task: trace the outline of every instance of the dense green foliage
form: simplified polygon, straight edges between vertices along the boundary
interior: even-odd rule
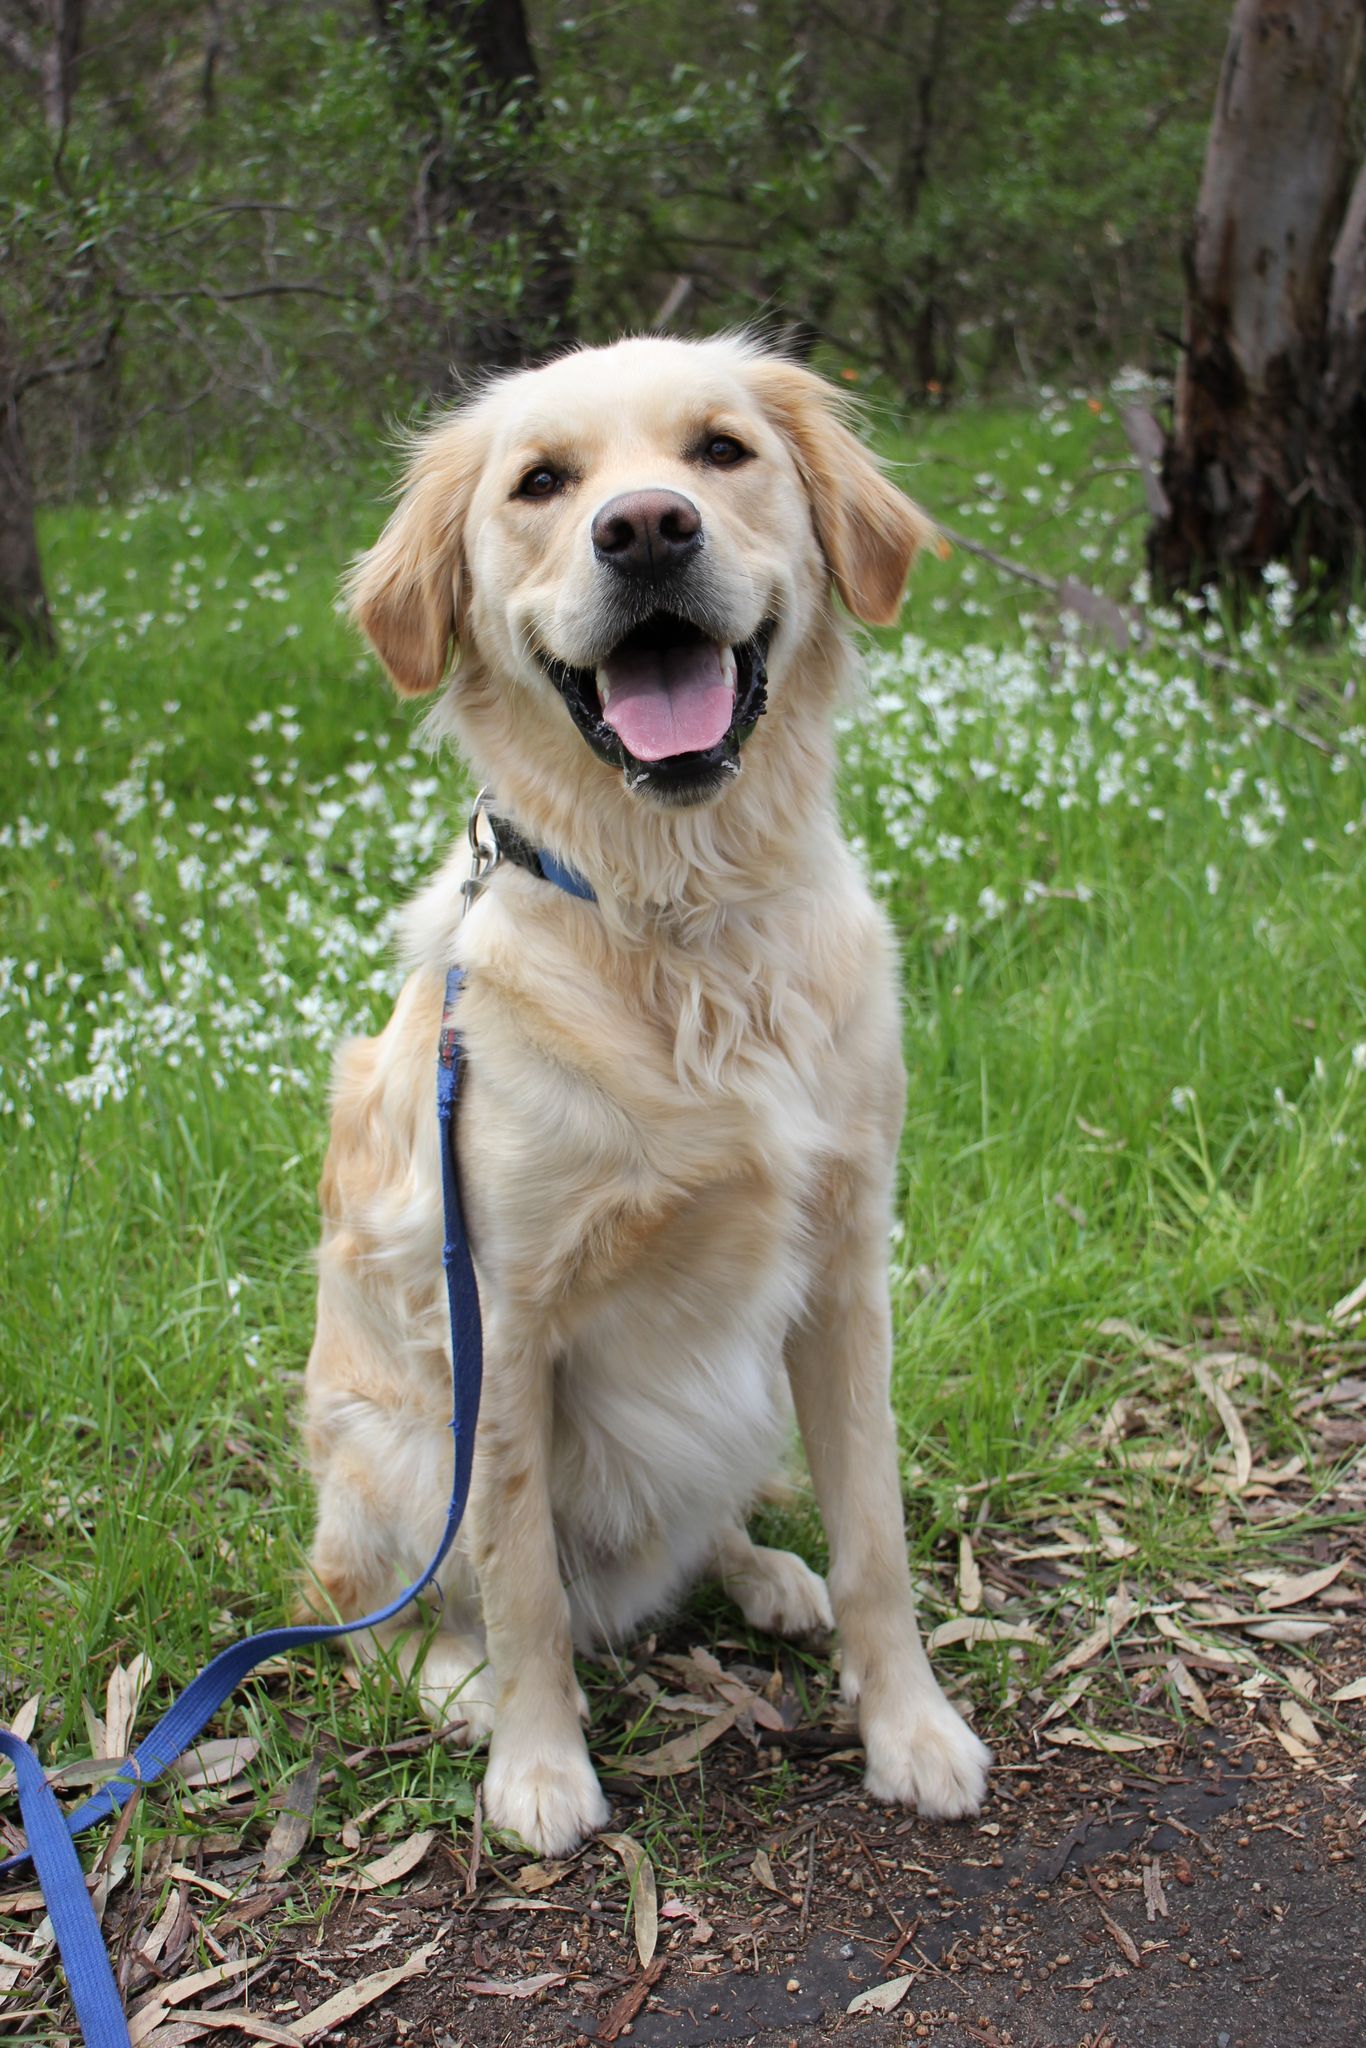
[[[1226,0],[1169,8],[1088,0],[890,0],[854,11],[794,0],[748,9],[708,0],[681,12],[534,4],[527,10],[538,79],[495,90],[458,37],[456,0],[393,0],[378,19],[360,0],[143,6],[91,0],[66,134],[54,139],[31,80],[0,68],[0,249],[5,311],[22,375],[89,360],[93,373],[38,382],[24,399],[29,439],[44,490],[184,472],[207,448],[334,447],[488,357],[494,332],[532,350],[569,332],[592,339],[648,323],[673,294],[675,324],[692,330],[757,319],[794,324],[837,365],[913,399],[1005,378],[1069,375],[1077,366],[1166,361],[1180,306],[1179,247],[1191,210],[1227,13]]]

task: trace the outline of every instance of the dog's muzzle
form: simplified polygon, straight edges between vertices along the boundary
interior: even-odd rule
[[[767,656],[775,622],[768,620],[749,639],[731,646],[682,613],[659,608],[622,636],[594,668],[575,667],[541,653],[541,664],[561,695],[582,737],[603,761],[622,770],[629,789],[671,806],[707,802],[740,772],[740,750],[766,708]]]

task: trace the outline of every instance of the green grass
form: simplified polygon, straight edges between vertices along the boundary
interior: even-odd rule
[[[1037,1613],[1067,1641],[1122,1574],[1151,1591],[1280,1561],[1336,1511],[1295,1403],[1314,1358],[1297,1336],[1360,1277],[1366,1236],[1366,780],[1360,727],[1344,729],[1336,761],[1229,706],[1227,679],[1180,652],[1115,659],[1031,625],[1034,594],[961,555],[923,566],[901,635],[882,636],[869,703],[846,719],[845,809],[902,937],[910,1095],[896,1241],[897,1371],[911,1538],[931,1622],[950,1607],[963,1495],[982,1555],[1023,1545],[1053,1516],[1093,1545]],[[145,1649],[156,1670],[142,1718],[233,1636],[280,1620],[303,1555],[310,1509],[293,1427],[312,1309],[311,1261],[330,1054],[343,1031],[381,1021],[398,979],[385,946],[393,911],[459,825],[467,788],[454,764],[430,762],[332,606],[337,570],[380,521],[379,482],[325,473],[50,514],[43,536],[69,658],[5,683],[0,1122],[5,1135],[0,1451],[0,1714],[41,1693],[44,1755],[59,1763],[89,1753],[82,1700],[101,1710],[110,1668]],[[1001,551],[1123,591],[1142,543],[1133,475],[1100,473],[1123,456],[1113,408],[1070,399],[1029,411],[941,415],[887,438],[929,508]],[[1096,1328],[1115,1317],[1181,1344],[1203,1317],[1233,1319],[1275,1359],[1278,1378],[1239,1387],[1258,1459],[1310,1458],[1295,1513],[1223,1505],[1221,1425],[1187,1374]],[[412,1703],[372,1678],[352,1688],[328,1659],[306,1657],[232,1706],[219,1727],[257,1734],[260,1806],[325,1733],[349,1748],[399,1739],[418,1726]],[[469,1811],[467,1766],[435,1750],[343,1771],[320,1809],[329,1848],[347,1815],[392,1792],[391,1832]],[[1270,611],[1217,643],[1250,669],[1245,694],[1317,707],[1359,660],[1363,634],[1299,651]],[[989,1729],[1050,1657],[1049,1650],[947,1651]],[[663,1835],[695,1825],[695,1784],[664,1785],[651,1810]],[[1118,1398],[1138,1394],[1133,1459],[1105,1448],[1099,1426]],[[766,1530],[821,1552],[811,1509],[766,1509]],[[175,1816],[158,1793],[133,1828],[137,1856]]]

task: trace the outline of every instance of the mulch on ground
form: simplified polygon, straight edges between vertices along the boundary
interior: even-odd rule
[[[841,2034],[1006,2048],[1343,2048],[1360,2037],[1366,1927],[1357,1857],[1366,1808],[1357,1755],[1366,1714],[1366,1341],[1353,1336],[1366,1282],[1334,1311],[1336,1328],[1299,1327],[1317,1366],[1293,1407],[1322,1460],[1274,1453],[1268,1438],[1279,1356],[1235,1323],[1211,1324],[1184,1346],[1114,1323],[1100,1333],[1145,1361],[1130,1394],[1099,1422],[1104,1474],[1081,1500],[1039,1493],[1009,1521],[991,1519],[989,1493],[967,1489],[959,1504],[964,1534],[920,1589],[940,1676],[987,1700],[996,1762],[989,1805],[975,1822],[935,1826],[862,1797],[862,1753],[826,1658],[687,1620],[583,1671],[592,1707],[591,1743],[613,1804],[614,1830],[559,1864],[532,1861],[466,1811],[407,1821],[384,1770],[441,1740],[430,1728],[352,1752],[319,1735],[319,1720],[277,1702],[278,1719],[304,1760],[289,1781],[270,1788],[255,1735],[218,1736],[190,1754],[176,1795],[195,1832],[138,1833],[133,1802],[101,1848],[90,1877],[138,2048],[177,2048],[198,2040],[481,2048],[506,2043],[790,2044]],[[0,2040],[65,2043],[72,2027],[41,1898],[30,1884],[0,1893]],[[1123,1518],[1133,1475],[1156,1466],[1210,1518],[1198,1576],[1155,1585]],[[103,1716],[87,1710],[95,1759],[57,1772],[71,1786],[115,1769],[130,1745],[150,1667],[141,1655],[110,1675]],[[23,1734],[41,1720],[37,1695],[6,1711]],[[165,1789],[151,1789],[157,1816],[177,1811]],[[367,1779],[383,1796],[348,1802]],[[1223,1449],[1200,1443],[1201,1415]]]
[[[164,1843],[162,1863],[106,1906],[105,1925],[129,1992],[137,2048],[173,2048],[200,2039],[462,2048],[628,2040],[661,2048],[720,2041],[781,2045],[838,2035],[1010,2048],[1135,2048],[1148,2043],[1207,2048],[1342,2048],[1358,2039],[1366,1969],[1366,1902],[1358,1859],[1366,1808],[1356,1755],[1361,1699],[1326,1704],[1334,1691],[1365,1692],[1366,1625],[1349,1620],[1311,1676],[1298,1735],[1281,1712],[1286,1695],[1239,1664],[1202,1673],[1204,1710],[1129,1754],[1054,1743],[1026,1711],[998,1748],[991,1803],[977,1822],[938,1827],[865,1800],[847,1727],[729,1725],[685,1775],[693,1818],[646,1838],[639,1779],[608,1776],[619,1832],[557,1866],[531,1862],[469,1823],[361,1864],[343,1889],[304,1854],[272,1882],[267,1857],[227,1832]],[[47,2000],[11,2001],[0,2039],[62,2040],[60,1987],[46,1971]],[[699,1653],[655,1647],[654,1669],[675,1674]],[[731,1687],[757,1675],[701,1653]],[[780,1656],[767,1692],[786,1701]],[[155,1920],[146,1911],[173,1884]]]

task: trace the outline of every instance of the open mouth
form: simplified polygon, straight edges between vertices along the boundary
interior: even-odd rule
[[[768,621],[747,641],[731,646],[720,643],[684,617],[658,610],[619,641],[594,669],[575,668],[542,655],[542,664],[563,697],[578,730],[599,757],[624,771],[628,787],[673,803],[702,802],[739,770],[739,750],[766,707],[766,656],[774,625]]]

